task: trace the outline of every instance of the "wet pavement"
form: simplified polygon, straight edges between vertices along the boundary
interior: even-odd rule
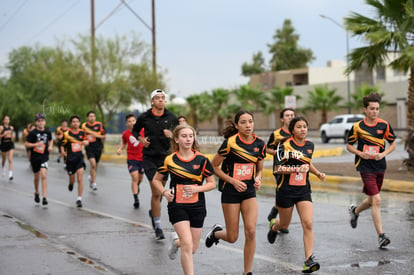
[[[132,206],[133,201],[130,189],[130,178],[125,164],[101,163],[98,173],[98,192],[91,191],[86,184],[83,198],[84,208],[78,210],[75,205],[76,189],[71,194],[67,189],[68,177],[60,164],[50,160],[48,174],[49,187],[48,196],[49,204],[47,208],[34,205],[32,174],[24,157],[16,157],[14,163],[15,179],[11,183],[4,177],[0,179],[0,274],[182,274],[179,257],[173,261],[169,259],[167,253],[172,227],[168,221],[165,199],[162,208],[162,223],[167,240],[156,242],[148,215],[150,191],[146,178],[142,184],[140,198],[142,207],[136,211]],[[350,203],[360,202],[363,198],[359,188],[349,187],[340,190],[323,189],[313,192],[315,242],[314,253],[322,268],[315,274],[414,274],[414,195],[382,192],[382,214],[384,231],[388,234],[392,242],[387,249],[377,249],[377,240],[370,212],[361,213],[357,229],[352,229],[349,224],[347,208]],[[289,234],[279,235],[274,245],[268,244],[266,237],[268,229],[267,214],[274,201],[273,188],[264,188],[258,196],[259,212],[257,227],[257,245],[253,274],[300,274],[304,258],[301,226],[296,212],[294,212]],[[241,224],[239,241],[231,245],[222,241],[217,246],[207,249],[202,241],[199,249],[194,256],[195,274],[243,274],[243,228]],[[215,190],[207,193],[207,216],[202,234],[203,238],[214,223],[224,224],[220,203],[220,193]],[[85,183],[88,177],[84,174]]]

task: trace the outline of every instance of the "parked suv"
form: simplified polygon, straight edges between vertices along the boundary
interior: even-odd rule
[[[349,114],[345,114],[343,115],[339,115],[334,117],[330,122],[323,124],[320,128],[320,132],[322,143],[328,143],[330,139],[335,138],[343,138],[345,143],[347,140],[348,134],[350,130],[354,123],[366,118],[362,115],[358,114],[359,115]]]

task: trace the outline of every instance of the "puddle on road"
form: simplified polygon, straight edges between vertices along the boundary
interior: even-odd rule
[[[47,239],[47,236],[34,229],[34,228],[26,224],[22,223],[18,221],[15,222],[20,226],[18,227],[22,227],[21,228],[28,231],[34,234],[36,237],[44,239]]]

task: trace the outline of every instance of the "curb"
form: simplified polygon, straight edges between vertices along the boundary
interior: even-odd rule
[[[319,190],[326,188],[342,189],[343,188],[356,188],[362,190],[362,180],[358,177],[337,176],[333,175],[326,175],[325,182],[321,182],[314,174],[310,174],[309,179],[312,183],[312,188],[315,187]],[[414,183],[410,181],[405,181],[389,179],[384,179],[382,190],[387,191],[393,192],[410,193],[414,193]],[[267,169],[265,168],[263,172],[263,178],[262,185],[269,187],[275,187],[275,182],[272,169]]]

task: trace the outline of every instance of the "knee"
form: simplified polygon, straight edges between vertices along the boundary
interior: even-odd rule
[[[303,230],[306,231],[312,231],[313,229],[313,224],[312,220],[306,220],[302,222],[303,226]]]
[[[231,243],[235,243],[237,241],[238,237],[238,233],[234,232],[234,233],[227,232],[227,242]]]
[[[372,199],[372,203],[371,201],[372,206],[380,206],[381,204],[381,200],[380,196],[374,196]]]
[[[188,240],[182,240],[181,238],[180,243],[180,248],[182,252],[186,253],[190,253],[194,254],[195,252],[192,241]]]
[[[245,231],[245,236],[246,240],[254,240],[256,236],[255,237],[256,233],[255,227],[251,227],[253,228],[246,228]]]

